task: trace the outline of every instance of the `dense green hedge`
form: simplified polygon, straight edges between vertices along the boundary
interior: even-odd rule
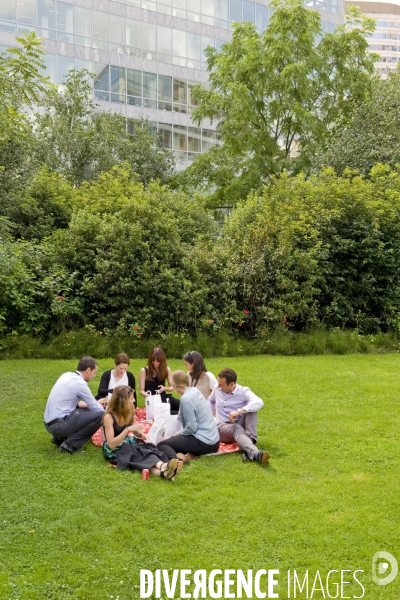
[[[64,209],[62,227],[42,239],[17,240],[4,232],[0,250],[0,324],[2,335],[59,333],[89,325],[106,338],[132,336],[139,338],[159,337],[170,332],[194,335],[201,331],[243,333],[252,338],[269,339],[272,332],[299,331],[322,324],[327,327],[354,328],[365,334],[398,330],[400,310],[400,174],[378,164],[367,179],[350,172],[338,178],[331,169],[311,177],[282,175],[258,195],[251,196],[236,208],[220,227],[214,215],[206,210],[204,199],[199,195],[175,192],[154,182],[145,187],[131,178],[128,170],[119,167],[76,189],[65,182],[56,186],[53,174],[44,172],[35,183],[35,198],[41,198],[41,190],[52,198],[51,210],[58,215],[57,201]],[[64,194],[68,196],[69,213],[65,211]]]

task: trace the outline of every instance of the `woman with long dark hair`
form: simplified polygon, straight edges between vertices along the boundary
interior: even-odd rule
[[[149,354],[147,365],[141,369],[139,376],[140,393],[144,398],[150,394],[160,394],[162,402],[170,401],[171,413],[176,414],[179,410],[179,400],[166,392],[173,391],[171,376],[171,370],[167,365],[166,355],[163,349],[159,347],[154,347]],[[168,386],[165,385],[167,381]]]
[[[183,357],[183,360],[188,371],[190,386],[195,387],[201,392],[206,399],[208,399],[215,385],[217,385],[217,381],[214,375],[208,371],[202,355],[196,351],[187,352]]]

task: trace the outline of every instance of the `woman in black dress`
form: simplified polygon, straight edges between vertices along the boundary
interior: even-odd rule
[[[150,394],[160,394],[162,402],[170,401],[171,410],[171,414],[177,414],[179,410],[180,401],[167,392],[173,391],[171,374],[171,370],[167,365],[165,351],[161,347],[156,347],[151,350],[148,359],[147,366],[141,369],[139,376],[140,393],[144,398]],[[168,387],[165,386],[167,380]]]
[[[135,414],[133,392],[129,386],[117,386],[114,391],[103,418],[105,441],[103,445],[103,457],[121,469],[127,468],[140,470],[149,469],[151,474],[174,480],[176,475],[182,470],[182,462],[177,460],[175,451],[166,444],[161,451],[152,444],[147,442],[147,438],[143,433],[143,424],[133,424]]]

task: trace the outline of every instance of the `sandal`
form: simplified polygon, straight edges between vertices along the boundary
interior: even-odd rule
[[[167,479],[174,480],[176,473],[177,475],[178,469],[178,463],[177,459],[173,459],[168,462],[163,464],[167,464],[167,468],[163,470],[162,469],[160,473],[162,477]]]
[[[183,464],[184,464],[182,461],[178,460],[177,465],[177,467],[175,468],[173,476],[171,477],[171,481],[175,481],[175,476],[181,472],[183,468]]]

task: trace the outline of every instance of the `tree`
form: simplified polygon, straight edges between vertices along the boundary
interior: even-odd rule
[[[50,171],[46,166],[38,170],[25,190],[20,192],[17,200],[10,205],[7,211],[8,218],[13,222],[12,233],[17,238],[40,240],[52,234],[54,230],[67,227],[73,211],[75,190],[69,182],[63,176]]]
[[[293,171],[300,164],[304,165],[314,145],[319,142],[342,116],[350,114],[355,106],[362,101],[369,89],[375,56],[367,53],[368,44],[365,38],[374,31],[374,21],[361,14],[357,8],[350,6],[345,24],[336,28],[335,32],[322,35],[320,12],[307,10],[299,0],[272,0],[274,10],[268,28],[260,35],[251,23],[234,24],[232,41],[223,45],[220,51],[210,48],[206,49],[209,78],[209,87],[197,86],[196,92],[199,105],[192,117],[198,125],[206,118],[217,122],[217,129],[222,133],[223,145],[201,156],[177,178],[178,183],[185,185],[198,185],[208,190],[217,187],[212,199],[219,203],[232,203],[253,189],[258,189],[286,167]],[[291,158],[295,151],[298,155],[296,159]]]
[[[3,240],[0,244],[0,334],[7,334],[17,332],[31,334],[45,332],[51,330],[55,331],[59,328],[60,323],[64,325],[70,318],[82,312],[82,301],[78,294],[73,299],[64,298],[65,290],[69,290],[73,282],[75,275],[56,265],[53,259],[53,250],[46,244],[41,245],[21,240]],[[71,319],[68,324],[72,326]]]
[[[145,122],[136,127],[133,135],[128,133],[126,119],[119,115],[100,112],[91,98],[92,90],[88,71],[78,71],[70,71],[67,76],[64,88],[60,91],[52,89],[43,100],[44,111],[36,115],[37,124],[36,135],[36,157],[39,163],[47,165],[51,170],[63,174],[76,187],[84,181],[95,179],[100,174],[123,162],[129,163],[131,174],[136,174],[146,186],[151,179],[158,179],[165,182],[173,170],[173,159],[171,153],[157,146],[157,138],[151,134]]]
[[[372,170],[368,178],[349,172],[338,178],[331,168],[307,178],[302,174],[291,176],[285,172],[278,177],[258,195],[252,194],[234,210],[231,218],[226,220],[208,263],[197,263],[204,284],[209,288],[211,297],[220,288],[222,297],[229,289],[228,302],[221,302],[218,295],[212,300],[216,323],[224,320],[227,312],[237,330],[256,335],[269,329],[289,328],[301,330],[308,326],[322,323],[329,327],[358,328],[365,334],[399,328],[400,320],[400,173],[380,164]]]
[[[0,138],[2,142],[8,137],[19,133],[19,128],[25,124],[24,118],[26,114],[21,112],[21,108],[31,106],[39,101],[39,94],[47,89],[48,78],[44,78],[39,71],[43,68],[42,56],[44,52],[39,38],[32,32],[16,38],[21,47],[10,48],[4,53],[0,53]]]
[[[198,255],[197,260],[202,279],[209,290],[209,303],[213,306],[212,318],[216,327],[225,327],[252,336],[259,336],[262,331],[286,329],[285,323],[296,323],[299,329],[318,320],[317,296],[319,291],[320,271],[319,266],[320,246],[317,223],[306,204],[313,198],[312,190],[307,194],[298,179],[285,174],[275,179],[258,194],[250,194],[245,201],[238,203],[230,218],[226,218],[220,236],[213,248]]]
[[[346,168],[357,170],[367,176],[375,163],[383,163],[395,168],[395,164],[400,164],[400,72],[393,73],[385,80],[378,79],[373,82],[371,96],[363,103],[357,106],[349,119],[343,120],[327,138],[324,144],[319,150],[313,162],[313,171],[318,170],[324,165],[333,167],[337,173],[342,174]]]
[[[71,272],[79,273],[75,287],[69,291],[69,298],[84,297],[83,318],[103,330],[107,328],[110,332],[160,334],[169,330],[180,331],[195,328],[205,314],[204,300],[208,292],[196,268],[193,252],[197,239],[215,234],[217,227],[210,215],[204,210],[204,204],[201,197],[173,191],[153,181],[146,187],[131,178],[128,170],[115,166],[109,173],[101,174],[96,181],[88,182],[77,191],[76,206],[69,228],[57,231],[53,238],[55,263]]]
[[[42,56],[44,52],[39,39],[32,33],[15,38],[21,47],[11,48],[0,54],[0,210],[3,214],[12,203],[19,191],[23,190],[33,171],[34,167],[31,159],[33,140],[31,123],[27,113],[39,100],[40,96],[48,89],[48,78],[43,77],[40,72],[43,65]]]

